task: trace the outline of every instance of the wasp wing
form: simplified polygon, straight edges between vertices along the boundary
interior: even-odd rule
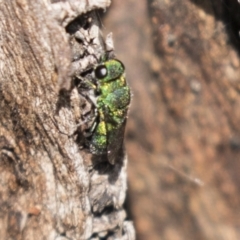
[[[117,124],[112,122],[108,122],[106,126],[107,128],[107,155],[109,163],[114,164],[120,160],[122,159],[124,152],[124,146],[123,141],[124,143],[124,135],[126,123],[126,116],[119,125],[119,123]]]

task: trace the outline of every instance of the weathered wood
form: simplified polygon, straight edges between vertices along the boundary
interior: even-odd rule
[[[240,239],[239,231],[240,219],[240,177],[239,173],[240,165],[240,85],[239,52],[240,6],[238,1],[230,0],[221,1],[207,0],[167,1],[163,0],[147,1],[138,1],[130,0],[126,2],[115,1],[104,23],[107,29],[119,29],[114,32],[116,52],[119,58],[125,62],[128,77],[133,93],[133,99],[129,117],[126,146],[129,154],[130,209],[135,221],[138,239],[165,240],[180,240],[191,239],[198,240]]]
[[[108,168],[108,164],[102,163],[100,172],[99,166],[94,166],[90,155],[86,150],[81,150],[74,133],[78,128],[79,120],[84,102],[79,95],[72,81],[72,77],[93,66],[105,51],[105,44],[100,33],[98,16],[92,10],[108,8],[111,0],[88,0],[51,1],[11,1],[3,0],[0,4],[0,35],[1,39],[0,62],[0,157],[0,231],[1,239],[37,239],[62,239],[95,239],[99,236],[105,235],[107,239],[134,239],[134,232],[131,222],[124,221],[125,215],[123,207],[126,191],[126,156],[123,156],[119,164]],[[128,233],[131,237],[127,238]]]

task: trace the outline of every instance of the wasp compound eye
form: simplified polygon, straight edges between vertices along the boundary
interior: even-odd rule
[[[95,70],[95,74],[96,78],[101,79],[107,76],[107,68],[103,65],[98,66]]]

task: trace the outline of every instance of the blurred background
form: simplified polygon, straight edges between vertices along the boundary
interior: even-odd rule
[[[103,21],[103,30],[105,34],[113,32],[116,53],[118,58],[123,61],[126,67],[127,79],[132,89],[133,95],[126,133],[126,146],[129,158],[128,176],[129,186],[127,205],[129,212],[129,218],[134,220],[138,240],[240,240],[240,93],[239,64],[240,40],[239,36],[240,24],[240,5],[237,0],[187,0],[183,1],[155,0],[113,0],[111,8],[105,13]]]

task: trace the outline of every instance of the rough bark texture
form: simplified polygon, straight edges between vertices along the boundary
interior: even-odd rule
[[[72,78],[95,64],[106,50],[111,51],[111,38],[108,44],[104,43],[99,30],[99,19],[93,10],[108,8],[110,0],[88,0],[51,1],[42,1],[18,0],[14,1],[2,0],[0,4],[0,36],[1,40],[0,61],[0,206],[0,233],[1,239],[99,239],[100,235],[104,239],[134,239],[134,231],[131,222],[125,221],[126,214],[122,206],[125,198],[126,190],[126,155],[114,167],[105,162],[98,163],[98,157],[93,158],[85,149],[80,150],[81,145],[77,141],[76,132],[81,135],[78,125],[82,111],[87,110],[89,104],[81,97],[77,88],[72,82]]]
[[[105,25],[108,30],[113,29],[117,56],[125,62],[128,78],[134,95],[129,116],[126,144],[129,156],[129,183],[130,187],[129,202],[129,207],[136,225],[138,240],[184,240],[188,239],[201,240],[217,240],[221,239],[234,240],[240,239],[239,229],[240,223],[240,108],[239,51],[240,7],[238,1],[232,0],[192,0],[178,1],[152,0],[138,1],[131,0],[127,1],[115,1],[105,20]]]

